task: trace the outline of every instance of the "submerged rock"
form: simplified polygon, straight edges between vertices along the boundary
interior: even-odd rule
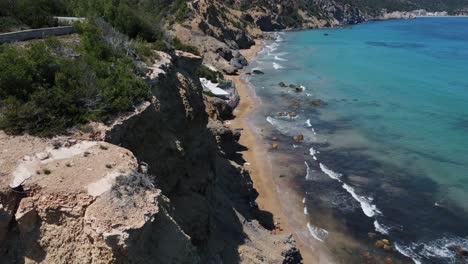
[[[464,249],[460,246],[456,246],[454,249],[454,250],[457,254],[458,255],[464,257],[468,257],[468,250]]]
[[[264,74],[264,72],[260,70],[253,70],[252,73],[255,74],[260,75]]]
[[[304,136],[301,134],[294,136],[294,140],[296,143],[300,143],[300,142],[304,141]]]
[[[310,106],[320,106],[325,104],[326,103],[322,100],[320,99],[316,99],[311,101],[307,104]]]

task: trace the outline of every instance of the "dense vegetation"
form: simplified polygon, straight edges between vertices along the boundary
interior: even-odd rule
[[[10,133],[28,133],[43,136],[48,136],[63,132],[69,127],[87,122],[91,120],[105,120],[115,113],[130,110],[137,104],[149,98],[149,88],[145,82],[135,74],[136,69],[132,61],[121,48],[108,44],[105,40],[100,29],[92,24],[83,24],[79,26],[81,37],[79,44],[64,44],[55,39],[34,42],[23,47],[0,46],[0,128]]]
[[[0,0],[0,32],[4,32],[27,28],[37,28],[51,26],[56,26],[56,22],[53,18],[53,14],[59,14],[62,7],[60,0]]]

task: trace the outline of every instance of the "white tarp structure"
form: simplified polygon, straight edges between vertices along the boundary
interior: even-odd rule
[[[214,94],[216,96],[224,99],[228,99],[230,94],[230,93],[218,87],[218,84],[210,81],[205,78],[200,78],[200,81],[203,87],[204,91],[210,92]]]

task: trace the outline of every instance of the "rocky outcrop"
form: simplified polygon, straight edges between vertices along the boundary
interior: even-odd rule
[[[196,247],[203,263],[216,262],[221,260],[225,263],[242,263],[238,248],[247,248],[256,254],[261,254],[265,262],[275,263],[274,259],[281,263],[283,250],[279,250],[268,255],[262,254],[257,247],[263,244],[274,248],[274,243],[267,230],[254,220],[257,209],[254,201],[257,194],[253,187],[248,173],[234,161],[239,134],[231,131],[216,120],[209,120],[204,103],[201,86],[191,71],[183,65],[200,65],[203,59],[196,57],[187,58],[186,54],[178,54],[172,67],[153,89],[154,103],[140,114],[106,132],[106,141],[122,146],[133,151],[137,157],[147,163],[150,175],[157,175],[158,185],[171,201],[171,214]],[[263,239],[246,234],[246,225],[253,226],[265,235]],[[281,240],[282,236],[273,238]]]
[[[2,160],[6,163],[2,189],[10,188],[13,192],[3,192],[0,201],[1,207],[15,210],[2,211],[9,216],[9,226],[1,245],[2,260],[8,263],[111,263],[146,262],[156,260],[172,263],[195,263],[198,259],[195,249],[192,245],[189,238],[169,215],[166,209],[168,201],[152,183],[149,175],[139,172],[139,165],[134,155],[126,149],[110,144],[102,142],[60,139],[44,141],[26,136],[10,136],[0,134],[4,152],[15,152],[15,155],[2,155]],[[155,237],[173,242],[170,247],[162,243],[154,243]]]
[[[209,119],[202,93],[201,85],[194,71],[203,62],[201,57],[178,51],[171,56],[164,54],[150,67],[147,76],[152,86],[153,100],[141,105],[133,112],[119,117],[109,124],[90,124],[86,131],[52,139],[40,139],[28,136],[10,136],[0,133],[2,171],[0,201],[0,255],[9,263],[205,263],[300,263],[301,258],[293,240],[288,235],[273,235],[256,220],[258,209],[255,203],[256,193],[248,173],[242,166],[237,154],[239,133],[231,131],[217,119]]]

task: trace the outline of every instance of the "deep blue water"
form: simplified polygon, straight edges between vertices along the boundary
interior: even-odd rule
[[[344,224],[356,237],[374,229],[390,238],[396,248],[417,262],[428,263],[466,263],[453,252],[454,245],[468,248],[468,18],[419,18],[412,20],[399,20],[369,23],[337,29],[325,29],[275,34],[277,41],[267,41],[267,46],[252,66],[261,69],[266,74],[249,77],[257,95],[264,102],[263,109],[258,112],[260,119],[276,133],[288,138],[301,133],[306,137],[303,143],[290,149],[291,155],[296,155],[309,166],[308,178],[300,182],[311,218],[310,225],[312,232],[327,244],[327,237],[338,231],[313,217],[314,212],[328,211],[339,217],[345,217]],[[278,86],[279,81],[305,86],[305,91],[298,92]],[[297,115],[295,119],[280,117],[276,113],[294,111]],[[325,103],[311,107],[308,102],[319,99]]]

